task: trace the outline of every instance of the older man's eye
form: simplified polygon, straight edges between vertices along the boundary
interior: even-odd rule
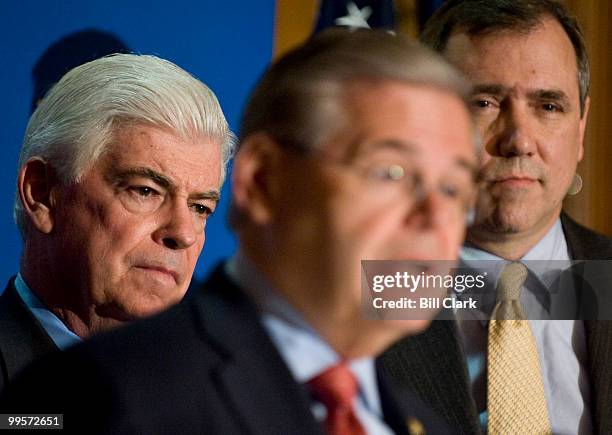
[[[461,183],[455,184],[447,183],[440,186],[440,190],[441,194],[457,205],[461,206],[464,210],[468,210],[471,205],[474,191],[470,185],[465,185]]]
[[[460,196],[460,191],[456,186],[450,185],[443,185],[440,190],[444,196],[451,198],[456,198]]]
[[[192,210],[198,215],[203,217],[207,217],[213,213],[213,210],[209,207],[203,204],[196,203],[191,205]]]
[[[470,197],[471,191],[470,187],[461,183],[447,183],[440,186],[440,192],[449,199],[461,201],[468,201]]]
[[[405,170],[402,166],[395,164],[390,165],[386,165],[374,166],[368,169],[368,177],[375,180],[390,181],[397,181],[403,179],[405,175]]]
[[[130,191],[134,194],[140,197],[145,198],[149,197],[155,194],[157,194],[157,191],[150,187],[146,186],[134,186],[130,188]]]

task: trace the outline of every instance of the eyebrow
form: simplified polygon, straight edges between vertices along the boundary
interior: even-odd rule
[[[569,102],[570,100],[567,94],[561,90],[555,89],[543,89],[541,90],[536,90],[528,93],[528,97],[533,100],[544,100],[556,102],[559,102],[566,106],[570,106]]]
[[[481,94],[501,95],[508,92],[508,87],[498,84],[478,84],[473,86],[471,93],[472,95]]]
[[[535,89],[527,93],[527,97],[531,100],[545,100],[559,102],[565,105],[569,105],[570,100],[567,94],[563,91],[559,89]],[[474,85],[471,92],[472,95],[483,94],[495,95],[498,96],[507,94],[509,91],[508,87],[498,84],[480,84],[478,85]]]
[[[416,147],[412,143],[395,140],[386,140],[372,141],[370,142],[359,139],[350,145],[348,149],[348,161],[352,160],[364,152],[380,149],[391,149],[409,153],[414,155]]]
[[[405,152],[409,154],[416,154],[416,146],[409,142],[393,140],[384,140],[380,141],[357,144],[356,149],[359,151],[383,148],[393,149]],[[458,157],[454,160],[458,167],[467,170],[475,181],[478,171],[476,164],[462,157]]]
[[[142,177],[150,180],[165,189],[173,192],[176,191],[176,185],[171,179],[166,176],[147,167],[135,167],[122,170],[119,170],[112,175],[116,183],[124,183],[129,179],[135,177]],[[216,202],[220,201],[220,192],[216,189],[212,189],[205,191],[189,195],[190,199],[208,200],[212,200]]]

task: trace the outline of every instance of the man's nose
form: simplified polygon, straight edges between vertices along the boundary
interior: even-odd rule
[[[496,152],[498,156],[507,158],[533,155],[536,151],[537,145],[535,133],[533,126],[533,119],[528,113],[527,109],[517,105],[513,105],[505,109],[499,120],[500,126],[500,132],[497,138],[497,142],[494,146]]]
[[[412,235],[417,237],[420,249],[429,250],[432,256],[440,260],[452,260],[456,250],[456,245],[463,237],[463,223],[465,219],[465,213],[463,207],[457,205],[456,201],[449,198],[439,189],[433,186],[429,189],[424,190],[419,200],[414,203],[406,219],[406,228]]]
[[[415,201],[410,214],[411,223],[416,225],[421,229],[426,230],[430,230],[438,228],[443,228],[448,224],[448,220],[451,215],[457,213],[456,206],[452,204],[445,198],[443,193],[435,186],[422,189],[420,194]]]
[[[203,231],[203,224],[199,225],[193,213],[186,203],[180,204],[178,200],[171,205],[170,204],[161,217],[161,223],[158,229],[154,235],[156,242],[162,244],[166,247],[174,250],[181,249],[185,249],[193,245],[197,240],[198,235]]]

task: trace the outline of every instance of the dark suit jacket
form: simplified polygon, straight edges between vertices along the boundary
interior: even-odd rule
[[[303,386],[297,384],[262,326],[253,304],[218,268],[204,285],[203,291],[158,316],[129,325],[42,360],[14,382],[0,401],[0,409],[24,412],[64,412],[64,427],[77,433],[210,434],[323,434],[320,426],[311,414],[309,394]],[[448,428],[413,396],[403,391],[399,392],[380,376],[379,381],[384,418],[397,433],[407,433],[407,418],[417,418],[430,433],[449,433]]]
[[[435,320],[425,333],[399,341],[381,357],[381,361],[391,378],[401,386],[416,392],[419,397],[460,433],[475,434],[481,433],[476,405],[472,397],[464,352],[455,321]],[[589,363],[592,414],[595,433],[608,434],[612,432],[612,321],[587,321],[585,326]],[[562,213],[561,220],[572,260],[612,260],[612,240],[580,225]]]
[[[27,365],[33,361],[50,352],[57,350],[57,347],[27,307],[16,291],[13,277],[9,281],[6,288],[0,297],[0,393],[11,379]]]

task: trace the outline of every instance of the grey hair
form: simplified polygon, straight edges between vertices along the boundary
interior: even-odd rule
[[[355,82],[373,83],[389,81],[395,81],[411,85],[427,86],[447,91],[462,101],[469,114],[468,98],[470,87],[467,81],[442,57],[409,37],[379,30],[332,28],[316,35],[304,44],[290,52],[269,67],[251,95],[244,111],[240,130],[239,145],[252,134],[264,131],[281,146],[306,154],[316,152],[333,133],[346,126],[349,121],[343,105],[343,99],[347,86]],[[244,224],[244,215],[233,202],[228,219],[235,230]],[[479,151],[480,141],[475,126],[473,126],[475,148]]]
[[[586,99],[589,94],[590,74],[590,68],[588,55],[582,32],[578,23],[561,2],[553,0],[447,0],[428,21],[420,37],[422,42],[436,51],[443,53],[449,39],[454,32],[463,31],[470,36],[477,35],[485,35],[500,30],[514,30],[520,32],[528,32],[541,22],[544,17],[552,17],[562,26],[574,48],[578,73],[578,80],[581,116],[584,114]]]
[[[112,142],[117,129],[126,125],[144,124],[167,129],[184,139],[203,137],[221,141],[221,184],[225,178],[227,164],[233,154],[234,138],[215,95],[207,86],[171,62],[150,55],[116,54],[92,61],[72,69],[49,91],[29,120],[19,157],[19,169],[31,158],[40,157],[52,167],[60,181],[66,184],[77,183],[85,172],[94,164]],[[25,237],[26,219],[18,191],[14,203],[14,218],[21,233]]]
[[[456,95],[467,105],[468,84],[453,67],[438,55],[410,38],[378,30],[360,30],[352,31],[337,28],[323,31],[270,66],[251,95],[244,112],[240,132],[239,143],[254,132],[265,132],[278,141],[281,146],[290,146],[307,152],[315,149],[337,129],[342,126],[344,114],[341,108],[341,97],[346,85],[354,81],[394,81],[440,88]]]

